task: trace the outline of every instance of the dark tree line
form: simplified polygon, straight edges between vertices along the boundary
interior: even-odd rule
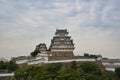
[[[84,57],[93,58],[97,58],[97,56],[92,54],[86,53],[84,53]]]
[[[15,71],[18,67],[18,65],[11,61],[9,61],[3,62],[5,61],[0,61],[0,73],[11,72]]]
[[[37,49],[34,50],[34,51],[30,53],[32,57],[33,56],[34,57],[38,55],[38,53],[39,53],[41,52]]]

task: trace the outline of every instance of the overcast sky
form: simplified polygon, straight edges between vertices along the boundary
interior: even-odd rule
[[[34,50],[36,45],[40,43],[46,43],[48,48],[56,30],[57,29],[67,29],[75,44],[76,49],[75,47],[74,53],[77,55],[82,55],[85,53],[96,54],[100,54],[104,57],[113,58],[120,58],[120,0],[0,0],[0,57],[3,57],[9,59],[12,57],[19,56],[28,55]]]

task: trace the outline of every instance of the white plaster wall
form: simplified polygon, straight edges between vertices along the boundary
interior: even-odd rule
[[[110,65],[110,63],[106,62],[102,62],[103,65]]]
[[[112,63],[106,62],[102,62],[103,65],[120,65],[120,63],[118,62]]]
[[[38,61],[34,61],[26,63],[29,65],[32,65],[37,64],[45,62],[40,60]]]
[[[51,51],[56,52],[60,51],[58,52],[67,51],[65,52],[73,51],[73,49],[66,49],[68,50],[63,49],[59,50],[61,49],[57,50],[59,49],[54,49],[53,51],[53,48]]]
[[[50,61],[46,60],[48,59],[47,57],[45,61],[40,60],[38,61],[28,62],[28,65],[31,65],[43,63],[53,63],[66,62],[79,61],[83,62],[84,61],[90,61],[95,62],[97,60],[93,59],[74,59],[66,60],[62,60]]]
[[[98,57],[97,60],[102,60],[102,57]]]
[[[27,62],[28,65],[32,65],[42,63],[44,63],[48,61],[48,57],[47,56],[41,57],[42,56],[38,57],[37,58]],[[46,60],[41,59],[44,58]]]
[[[106,68],[107,71],[115,71],[115,68]]]
[[[116,62],[118,63],[114,63],[114,65],[120,65],[120,62]]]
[[[10,76],[14,76],[14,73],[2,73],[1,75],[0,73],[0,77]]]
[[[78,61],[82,61],[80,62],[87,61],[94,61],[95,62],[97,60],[93,59],[72,59],[68,60],[62,60],[52,61],[44,62],[47,63],[56,63],[63,62],[67,62]]]
[[[16,64],[20,64],[27,63],[28,60],[26,59],[22,60],[20,60],[16,61]]]

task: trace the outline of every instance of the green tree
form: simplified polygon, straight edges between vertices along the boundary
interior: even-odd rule
[[[85,80],[101,80],[99,76],[92,74],[87,74],[85,78]]]
[[[120,79],[120,67],[119,67],[115,69],[115,72],[118,78]]]
[[[26,76],[27,76],[25,71],[26,70],[21,68],[15,71],[15,77],[14,75],[15,79],[16,80],[27,80]]]
[[[56,76],[57,78],[57,73],[61,68],[61,63],[52,63],[52,64],[41,66],[32,66],[26,69],[19,69],[21,70],[18,69],[15,73],[15,79],[18,80],[23,80],[21,79],[28,80],[55,80]]]
[[[51,74],[47,71],[44,69],[42,70],[38,71],[40,72],[37,71],[35,77],[34,75],[34,80],[49,80],[51,78]],[[52,80],[53,80],[53,79],[52,78]]]
[[[40,53],[39,49],[35,49],[34,51],[30,53],[32,57],[33,55],[33,57],[37,56],[38,53]]]
[[[52,73],[55,73],[61,69],[62,68],[62,64],[60,63],[54,63],[47,65],[46,69],[48,69],[46,70]]]
[[[71,66],[71,69],[77,69],[77,66],[76,61],[72,61],[71,64],[70,68]]]
[[[84,53],[84,57],[89,57],[89,54],[88,53]]]
[[[10,71],[15,71],[18,67],[19,66],[15,63],[11,61],[10,60],[7,64],[7,69]]]
[[[74,69],[61,69],[58,73],[57,79],[60,80],[83,80],[85,79],[81,78],[78,71]]]
[[[57,75],[57,72],[62,68],[62,64],[60,63],[53,63],[48,65],[47,64],[46,69],[49,73],[49,75],[48,76],[52,78],[50,79],[54,79]]]
[[[81,64],[80,67],[83,71],[85,73],[90,73],[94,72],[99,71],[99,68],[93,63],[89,62],[85,62]]]
[[[90,54],[90,57],[93,58],[97,58],[97,56],[95,55]]]
[[[0,61],[0,72],[11,72],[15,71],[18,67],[19,66],[15,63],[11,61],[3,62],[5,61]]]
[[[21,68],[15,71],[15,80],[109,80],[105,73],[101,73],[101,71],[97,65],[91,62],[87,62],[81,63],[80,67],[78,68],[77,68],[73,66],[75,63],[76,62],[71,62],[72,64],[71,63],[71,68],[62,68],[62,64],[60,63],[55,63],[49,64],[42,66],[33,66],[25,69],[21,69]]]
[[[81,64],[80,67],[83,72],[83,76],[85,79],[86,80],[108,80],[108,78],[105,74],[101,72],[100,68],[94,63],[90,62],[85,62]]]
[[[31,56],[35,57],[35,55],[36,57],[38,53],[35,49],[35,51],[31,52]]]
[[[109,79],[110,80],[117,80],[117,76],[116,76],[115,72],[111,71],[104,71],[104,73]]]
[[[4,70],[8,68],[7,67],[4,61],[0,61],[0,70]]]

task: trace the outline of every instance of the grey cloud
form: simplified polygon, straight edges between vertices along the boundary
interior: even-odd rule
[[[70,34],[74,40],[75,46],[76,48],[75,53],[80,55],[84,52],[94,53],[97,54],[101,54],[104,56],[112,57],[117,57],[120,51],[119,47],[120,47],[119,43],[120,39],[119,37],[120,35],[120,26],[119,28],[120,23],[119,22],[120,20],[118,16],[120,16],[120,12],[119,5],[118,6],[119,1],[108,0],[104,1],[98,0],[50,0],[35,0],[37,1],[31,0],[1,0],[0,5],[0,11],[1,9],[0,16],[0,56],[2,56],[6,58],[9,58],[13,56],[23,55],[27,55],[32,51],[34,50],[35,46],[41,42],[45,42],[48,47],[56,29],[63,28],[67,28],[70,33]],[[112,54],[115,52],[114,56]],[[7,54],[11,54],[12,55],[7,55]]]

